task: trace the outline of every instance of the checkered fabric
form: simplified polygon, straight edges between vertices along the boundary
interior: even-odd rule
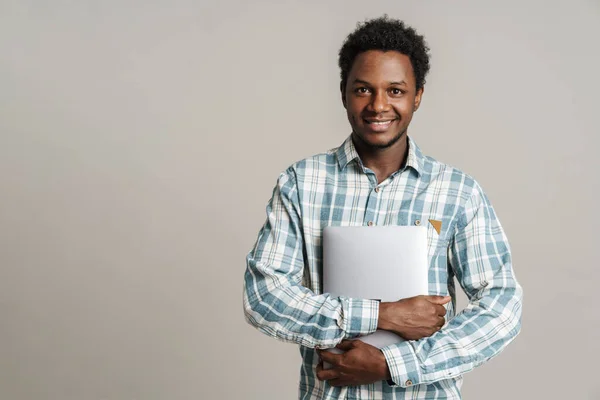
[[[522,289],[515,279],[508,242],[494,210],[478,183],[466,174],[423,154],[411,137],[407,138],[409,149],[405,166],[378,184],[375,173],[362,164],[350,135],[340,147],[295,163],[280,175],[267,208],[267,218],[254,247],[247,256],[243,298],[246,320],[260,331],[279,340],[299,344],[302,358],[299,387],[299,399],[459,399],[463,374],[498,354],[520,331]],[[374,332],[377,326],[379,303],[373,300],[332,296],[322,292],[322,231],[325,226],[398,225],[421,225],[428,228],[429,295],[451,295],[453,300],[447,307],[447,324],[431,337],[395,344],[382,349],[391,372],[392,380],[354,387],[334,387],[317,379],[315,369],[319,359],[314,347],[331,348],[344,339],[355,338]],[[469,305],[456,315],[454,277],[469,298]]]

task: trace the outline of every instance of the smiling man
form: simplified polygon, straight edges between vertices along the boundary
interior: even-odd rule
[[[248,254],[244,285],[244,308],[247,321],[267,335],[300,345],[301,359],[299,399],[459,399],[462,375],[496,355],[512,341],[520,330],[522,291],[514,276],[508,242],[494,210],[479,184],[469,175],[423,154],[407,131],[414,113],[419,108],[429,67],[428,49],[423,37],[400,21],[384,17],[365,22],[348,36],[339,53],[342,103],[353,131],[340,147],[293,164],[280,175],[267,209],[267,219],[259,234],[255,247]],[[388,303],[368,299],[337,297],[322,292],[322,231],[325,226],[428,225],[429,294]],[[378,329],[392,331],[407,340],[379,349],[360,341],[360,337]],[[454,280],[455,276],[469,299],[467,308],[456,314]],[[321,350],[338,346],[344,353],[336,354]],[[322,360],[331,363],[331,369],[323,369]]]

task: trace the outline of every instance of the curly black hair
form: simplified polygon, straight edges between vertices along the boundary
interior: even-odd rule
[[[423,35],[418,35],[417,31],[403,23],[405,22],[384,16],[357,24],[356,30],[348,35],[339,52],[338,64],[341,71],[341,87],[344,91],[350,70],[357,55],[368,50],[397,51],[408,56],[412,65],[415,77],[417,91],[425,86],[425,78],[430,68],[429,59],[429,49]]]

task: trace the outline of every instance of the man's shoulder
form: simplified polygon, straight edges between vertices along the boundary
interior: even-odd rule
[[[296,176],[319,175],[334,172],[334,168],[338,168],[338,163],[336,154],[337,148],[332,148],[332,149],[301,159],[291,164],[284,172]]]
[[[475,178],[461,169],[447,163],[441,161],[431,156],[425,155],[423,157],[423,174],[430,182],[444,182],[453,187],[467,194],[471,193],[475,190],[481,190],[479,184]]]

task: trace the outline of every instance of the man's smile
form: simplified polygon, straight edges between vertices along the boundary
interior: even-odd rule
[[[363,118],[363,120],[370,130],[378,132],[383,132],[388,130],[393,123],[393,122],[397,120],[397,118],[391,119],[367,119]]]

